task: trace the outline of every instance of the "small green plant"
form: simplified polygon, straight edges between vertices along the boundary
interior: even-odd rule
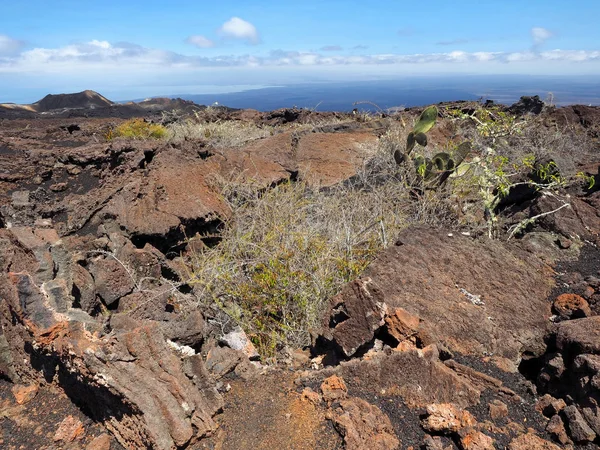
[[[464,142],[459,145],[454,147],[452,151],[448,152],[440,152],[436,154],[430,159],[423,155],[418,155],[412,159],[415,170],[417,174],[426,187],[431,187],[438,186],[444,183],[453,171],[460,165],[471,150],[471,144],[468,142]],[[395,150],[394,157],[398,164],[408,161],[412,152],[416,146],[426,147],[428,143],[427,132],[431,130],[435,125],[439,112],[436,106],[432,105],[427,108],[423,111],[414,127],[407,137],[406,148],[405,153],[401,153],[399,149]]]
[[[487,148],[481,157],[474,158],[470,165],[475,174],[474,178],[479,187],[479,191],[483,204],[485,217],[487,221],[488,234],[489,238],[498,237],[498,219],[496,211],[501,201],[509,195],[511,191],[519,186],[526,186],[536,191],[549,191],[564,186],[566,181],[560,174],[556,165],[552,160],[546,164],[536,163],[534,155],[527,155],[518,163],[509,164],[509,158],[499,155],[491,148]]]
[[[108,131],[105,137],[109,140],[120,137],[128,139],[161,139],[165,138],[167,134],[167,130],[163,125],[150,123],[140,118],[137,118],[128,120],[115,128]]]

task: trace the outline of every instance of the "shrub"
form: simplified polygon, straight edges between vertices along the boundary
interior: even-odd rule
[[[106,136],[107,140],[109,140],[120,137],[128,139],[160,139],[165,138],[167,134],[167,130],[163,125],[147,122],[143,119],[139,118],[135,118],[126,121],[120,125],[113,129],[109,130]]]
[[[229,202],[233,211],[232,218],[222,232],[221,241],[217,246],[200,251],[190,257],[188,263],[196,294],[205,305],[217,305],[244,328],[263,356],[273,356],[284,345],[303,346],[310,343],[309,330],[319,326],[326,301],[338,292],[345,283],[356,278],[406,224],[409,200],[402,184],[392,181],[378,186],[365,187],[341,186],[325,191],[317,190],[302,182],[286,183],[264,192],[248,184],[222,183],[222,192]]]

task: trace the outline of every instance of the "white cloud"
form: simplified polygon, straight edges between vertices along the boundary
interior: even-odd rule
[[[200,48],[211,48],[215,46],[215,42],[201,35],[192,35],[185,41],[188,42],[188,43]]]
[[[24,46],[24,42],[14,39],[13,39],[8,36],[0,34],[0,56],[5,55],[11,55],[16,53]]]
[[[552,37],[553,37],[553,33],[550,31],[544,28],[540,27],[535,27],[531,29],[531,35],[534,41],[535,46],[536,45],[540,45],[542,44]]]
[[[219,30],[221,34],[227,37],[244,40],[252,44],[258,44],[260,40],[258,32],[255,26],[251,23],[237,17],[233,17],[223,24]]]

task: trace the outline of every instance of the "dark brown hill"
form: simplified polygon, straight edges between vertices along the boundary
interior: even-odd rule
[[[55,95],[51,94],[47,95],[42,99],[32,104],[32,108],[37,112],[45,112],[58,109],[71,108],[86,108],[109,107],[114,103],[93,90],[86,90],[82,92],[69,94],[61,94]]]

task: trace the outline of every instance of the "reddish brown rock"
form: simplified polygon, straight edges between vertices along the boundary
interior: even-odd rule
[[[481,392],[472,382],[463,377],[440,361],[437,352],[415,349],[403,352],[378,352],[368,359],[354,359],[337,367],[335,373],[346,381],[351,380],[355,389],[359,389],[363,392],[369,392],[376,396],[384,395],[392,398],[399,397],[406,404],[412,408],[424,407],[434,402],[452,403],[464,408],[479,403]],[[433,350],[434,345],[428,350]]]
[[[489,413],[492,420],[498,420],[507,417],[509,412],[506,404],[498,400],[493,400],[489,405]]]
[[[572,405],[565,408],[563,412],[565,416],[569,435],[575,442],[580,443],[591,442],[596,438],[596,434],[585,420],[576,406]]]
[[[15,398],[16,403],[20,405],[25,404],[32,400],[36,396],[39,389],[37,385],[34,384],[26,386],[21,385],[17,385],[13,386],[11,390]]]
[[[594,207],[579,198],[573,197],[569,199],[570,207],[564,208],[552,214],[546,215],[539,220],[539,224],[544,228],[550,231],[575,239],[593,239],[600,234],[600,217]],[[540,214],[557,209],[564,204],[559,199],[553,196],[542,195],[535,200],[531,208],[531,214],[534,215]]]
[[[396,450],[400,443],[395,434],[389,418],[378,408],[361,399],[355,398],[349,398],[349,399],[341,401],[340,405],[334,412],[333,421],[336,428],[344,438],[345,448],[348,450]]]
[[[508,450],[560,450],[560,447],[548,441],[547,441],[532,433],[526,433],[528,434],[523,434],[512,440],[508,447]]]
[[[321,390],[323,398],[326,402],[338,401],[346,398],[348,390],[345,383],[343,379],[336,375],[333,375],[323,381],[321,385]]]
[[[581,353],[600,354],[600,316],[593,316],[586,318],[572,320],[560,323],[558,326],[556,334],[556,342],[558,350],[563,352],[567,352],[575,354]]]
[[[471,427],[476,424],[476,420],[468,411],[460,409],[451,404],[433,404],[426,407],[427,417],[422,422],[422,426],[426,431],[434,433],[455,433],[466,427]]]
[[[351,283],[339,294],[331,299],[332,308],[327,321],[327,327],[324,331],[326,337],[336,341],[346,356],[351,356],[363,345],[374,337],[374,332],[384,324],[384,319],[387,313],[387,308],[381,291],[374,286],[371,279],[367,277],[363,277]],[[333,325],[333,329],[329,330],[329,325]]]
[[[73,286],[74,300],[82,310],[88,313],[93,313],[100,307],[100,301],[96,296],[96,290],[93,277],[91,275],[85,268],[78,264],[73,265]]]
[[[85,450],[110,450],[111,444],[111,440],[109,434],[104,433],[94,438],[86,447]]]
[[[49,189],[54,192],[62,192],[68,189],[68,184],[66,183],[57,183],[49,186]]]
[[[301,398],[306,401],[313,403],[314,405],[318,405],[322,400],[322,396],[318,393],[307,387],[308,388],[304,388],[301,394]]]
[[[390,311],[385,319],[385,323],[388,333],[395,338],[398,342],[402,342],[406,340],[414,340],[414,339],[418,332],[420,322],[420,318],[417,316],[409,313],[402,308],[396,308],[392,311]]]
[[[236,350],[226,347],[215,347],[208,352],[206,359],[206,367],[207,369],[215,379],[219,379],[236,368],[237,365],[241,363],[245,356],[241,351]]]
[[[72,416],[68,416],[62,421],[53,438],[54,441],[61,441],[64,443],[68,443],[81,438],[83,435],[85,430],[81,421]]]
[[[107,203],[106,212],[115,216],[118,223],[132,235],[145,237],[173,235],[185,237],[178,227],[183,223],[206,223],[214,219],[227,217],[229,213],[228,207],[209,185],[207,178],[211,171],[209,163],[172,150],[168,152],[161,152],[152,160],[152,168],[146,176],[137,175],[130,180],[118,194],[113,195]]]
[[[244,147],[243,152],[249,155],[253,159],[256,157],[270,161],[282,167],[288,172],[298,172],[298,167],[294,147],[298,137],[291,132],[284,132],[264,139],[260,139],[250,143]]]
[[[280,156],[272,155],[265,155],[260,152],[260,146],[265,144],[259,141],[249,144],[254,149],[234,149],[221,151],[222,158],[217,161],[215,157],[211,162],[219,165],[217,170],[226,180],[243,181],[255,184],[257,188],[266,188],[282,182],[289,179],[293,170],[287,170],[279,163],[275,162],[272,158],[283,161]],[[268,139],[280,140],[282,138],[266,138]],[[269,145],[273,145],[270,141]]]
[[[461,450],[495,450],[494,440],[490,437],[472,427],[463,428],[458,431],[458,440]]]
[[[447,233],[424,227],[412,227],[401,232],[395,245],[382,253],[357,280],[346,286],[331,302],[331,308],[324,318],[322,336],[339,344],[346,356],[352,356],[359,347],[371,341],[386,315],[386,309],[402,308],[411,314],[420,317],[422,327],[428,331],[432,343],[438,341],[450,350],[469,355],[480,355],[487,352],[517,362],[525,349],[534,354],[541,354],[545,348],[544,338],[551,311],[545,300],[554,283],[551,269],[533,255],[499,241],[477,240],[459,235],[448,237]]]
[[[553,303],[553,308],[556,314],[562,319],[574,319],[588,317],[592,315],[588,302],[581,296],[574,294],[562,294],[555,299]]]
[[[562,399],[557,399],[546,393],[544,396],[540,398],[536,404],[535,408],[547,417],[552,417],[562,411],[566,406],[566,402]]]
[[[557,414],[552,417],[548,423],[546,427],[546,431],[556,440],[563,445],[565,445],[571,442],[567,434],[562,418]]]
[[[90,272],[94,280],[96,291],[108,307],[132,291],[136,285],[132,275],[122,263],[111,257],[99,257],[92,260],[90,267]]]
[[[330,186],[347,179],[356,174],[357,166],[362,163],[365,151],[361,151],[361,145],[373,144],[377,139],[372,133],[313,133],[301,136],[297,151],[299,174],[301,178],[316,186]]]

